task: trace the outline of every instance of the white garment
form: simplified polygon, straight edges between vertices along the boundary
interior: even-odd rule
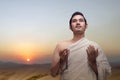
[[[87,49],[89,45],[92,45],[96,48],[94,49],[98,49],[98,55],[96,60],[97,60],[98,76],[98,80],[106,80],[106,76],[111,73],[111,68],[109,64],[105,55],[104,55],[102,50],[99,45],[92,41],[87,40],[89,39],[83,38],[81,39],[68,47],[68,50],[70,50],[70,52],[68,56],[68,69],[65,70],[61,75],[61,79],[64,80],[96,80],[96,75],[94,71],[92,70],[88,63],[87,53],[86,50]]]

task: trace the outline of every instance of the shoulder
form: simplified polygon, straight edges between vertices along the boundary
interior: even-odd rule
[[[71,41],[64,41],[57,43],[56,47],[59,48],[60,51],[64,50],[65,49],[66,49],[70,42]]]
[[[57,43],[57,46],[63,46],[70,43],[69,39],[68,41],[64,41]]]

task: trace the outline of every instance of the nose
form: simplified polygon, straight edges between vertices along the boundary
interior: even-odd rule
[[[80,25],[80,21],[78,19],[77,24],[78,25]]]

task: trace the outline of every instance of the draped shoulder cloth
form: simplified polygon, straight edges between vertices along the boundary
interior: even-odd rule
[[[98,44],[85,38],[83,38],[81,39],[68,47],[68,49],[70,52],[68,56],[68,68],[61,73],[61,80],[96,80],[96,75],[89,65],[88,63],[87,54],[86,50],[89,45],[92,45],[96,48],[94,49],[98,49],[98,55],[96,59],[97,63],[98,75],[98,80],[106,80],[107,75],[111,74],[111,68],[105,55],[102,50]]]

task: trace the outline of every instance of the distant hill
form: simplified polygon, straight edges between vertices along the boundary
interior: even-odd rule
[[[23,64],[11,62],[4,62],[0,61],[0,68],[10,68],[19,67],[17,68],[22,67],[29,67],[27,66],[32,67],[39,67],[50,68],[50,63],[40,64]],[[120,62],[110,62],[110,65],[114,68],[120,68]]]
[[[0,68],[13,68],[26,67],[39,67],[46,68],[50,68],[50,63],[42,64],[24,64],[11,62],[4,62],[0,61]]]
[[[110,64],[112,67],[113,68],[120,68],[120,62],[110,62]]]

